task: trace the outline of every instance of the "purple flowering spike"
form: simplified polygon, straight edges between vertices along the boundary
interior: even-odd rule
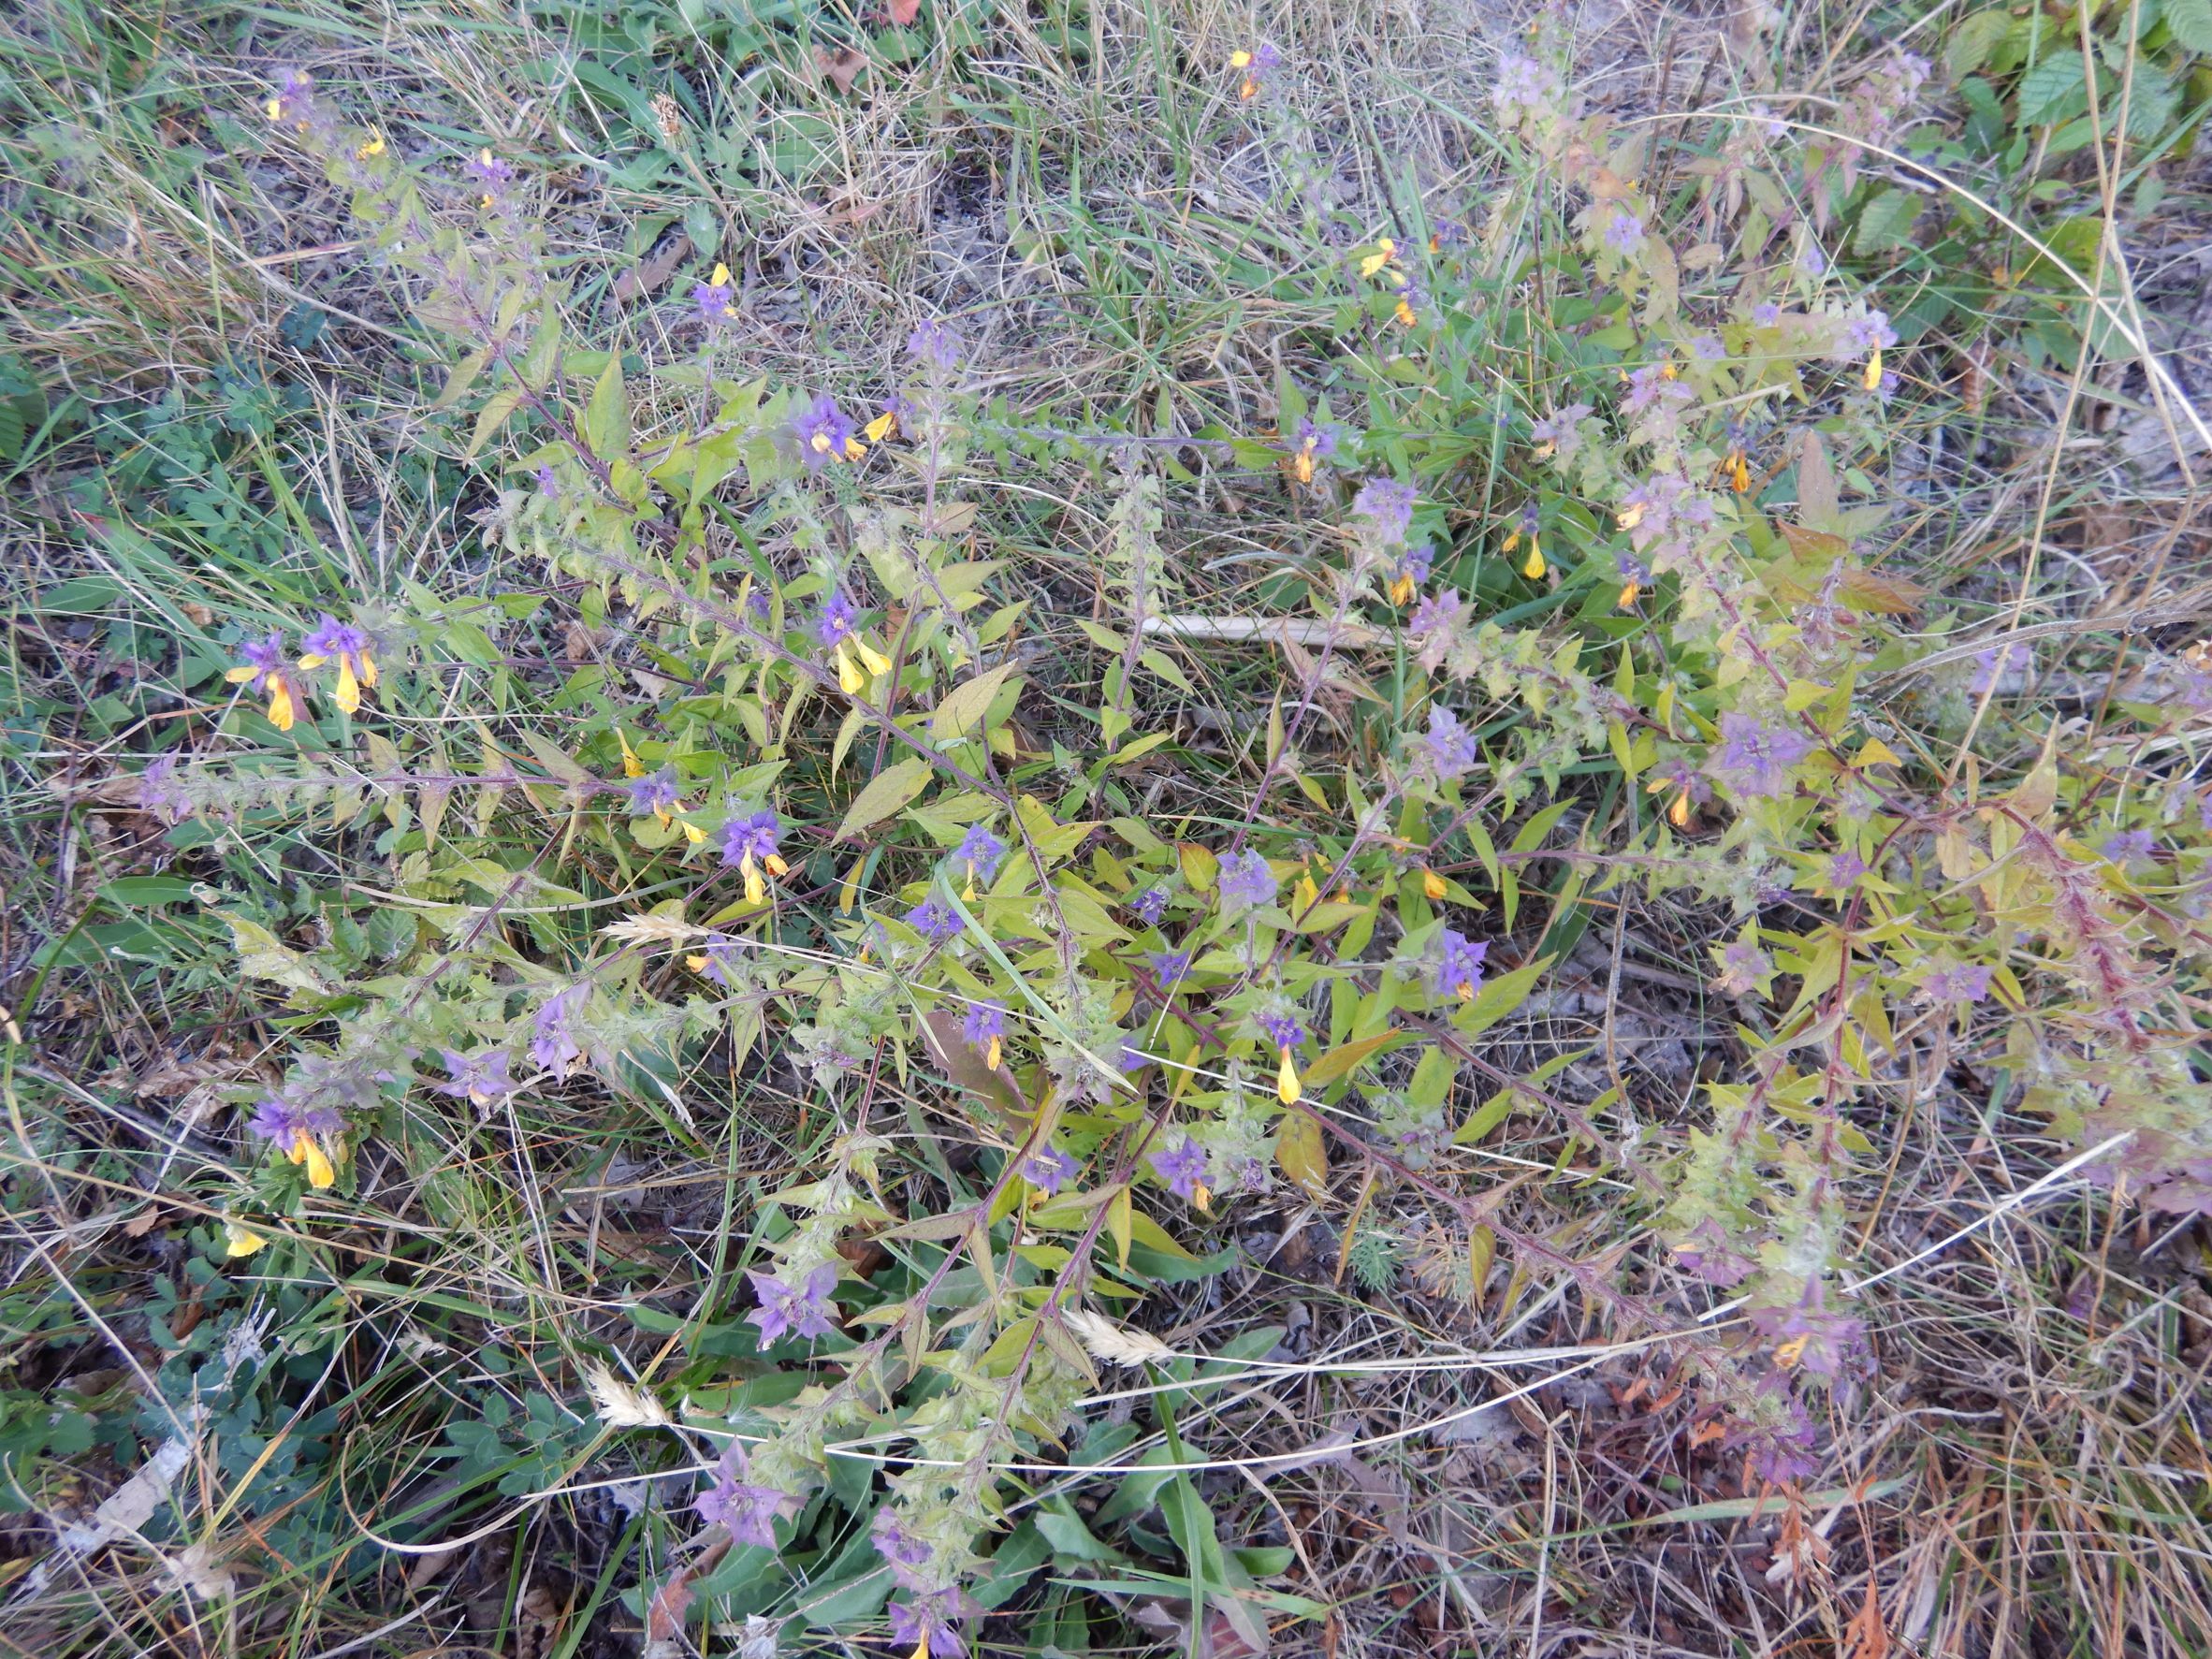
[[[1788,771],[1813,751],[1813,740],[1787,726],[1768,724],[1753,716],[1730,712],[1721,717],[1721,744],[1708,761],[1707,770],[1747,798],[1773,798],[1786,793],[1792,785]]]
[[[698,1498],[693,1507],[705,1522],[724,1524],[735,1544],[771,1549],[778,1547],[772,1525],[791,1500],[780,1489],[746,1483],[747,1462],[743,1448],[734,1443],[721,1457],[717,1483]]]
[[[1404,545],[1410,530],[1411,517],[1419,494],[1413,486],[1387,478],[1372,478],[1362,485],[1350,504],[1353,517],[1365,520],[1376,541],[1387,547]]]
[[[1210,1160],[1206,1152],[1195,1140],[1186,1137],[1180,1147],[1171,1152],[1152,1154],[1151,1159],[1156,1174],[1164,1181],[1174,1195],[1187,1201],[1195,1200],[1201,1187],[1210,1184]]]
[[[1265,858],[1256,851],[1247,851],[1222,863],[1218,879],[1219,889],[1224,904],[1233,910],[1250,909],[1273,903],[1279,890],[1279,882]]]
[[[913,1585],[912,1575],[899,1572],[901,1568],[913,1568],[926,1565],[935,1554],[932,1547],[907,1528],[901,1516],[893,1508],[887,1506],[878,1510],[870,1528],[872,1545],[903,1584]]]
[[[1827,885],[1840,892],[1851,889],[1867,872],[1869,867],[1863,859],[1854,851],[1847,850],[1837,853],[1830,859],[1826,875]]]
[[[1166,910],[1170,896],[1166,887],[1157,885],[1146,889],[1130,901],[1130,908],[1147,926],[1157,926]]]
[[[1885,312],[1872,311],[1863,316],[1847,319],[1842,335],[1842,347],[1852,357],[1864,357],[1872,352],[1896,345],[1899,338]]]
[[[245,681],[256,694],[264,690],[271,675],[281,676],[289,663],[282,631],[273,631],[261,640],[244,640],[239,648],[244,665],[254,671],[250,680]]]
[[[965,872],[971,886],[977,881],[988,882],[994,880],[1009,850],[1007,844],[981,823],[968,828],[951,855],[955,867]]]
[[[1171,989],[1189,975],[1194,954],[1190,950],[1169,950],[1147,953],[1147,961],[1163,989]]]
[[[952,324],[935,319],[928,319],[918,325],[910,335],[907,346],[910,357],[931,368],[948,372],[959,365],[965,344],[959,332]]]
[[[893,1601],[887,1608],[892,1640],[895,1646],[910,1652],[924,1646],[933,1659],[963,1659],[968,1647],[957,1623],[976,1610],[974,1602],[956,1587],[925,1591],[915,1590],[910,1601]]]
[[[629,780],[628,809],[632,816],[654,816],[665,820],[678,804],[680,793],[673,766],[663,766],[661,770]]]
[[[1483,981],[1483,966],[1490,941],[1470,940],[1456,930],[1447,928],[1437,937],[1438,955],[1430,976],[1431,988],[1437,996],[1470,1000]]]
[[[2133,829],[2116,832],[2104,839],[2100,850],[2107,859],[2122,866],[2155,859],[2157,852],[2157,840],[2154,833],[2147,829]]]
[[[933,897],[924,900],[908,912],[904,920],[931,945],[943,946],[963,933],[964,924],[959,915],[941,900]]]
[[[747,1271],[760,1304],[746,1317],[760,1330],[759,1346],[764,1349],[787,1333],[809,1340],[837,1334],[829,1296],[837,1282],[837,1269],[830,1263],[812,1270],[803,1287],[793,1288],[774,1275],[751,1270]]]
[[[509,1054],[503,1049],[489,1050],[473,1055],[444,1048],[441,1053],[451,1081],[433,1084],[437,1092],[487,1108],[498,1104],[515,1092]]]
[[[739,939],[719,933],[709,933],[701,942],[701,950],[689,959],[691,966],[709,981],[724,990],[736,990],[735,970],[743,953],[743,947]]]
[[[342,1113],[332,1107],[299,1103],[283,1091],[260,1100],[247,1128],[251,1133],[288,1153],[302,1135],[320,1141],[333,1140],[342,1132],[345,1124]]]
[[[994,1001],[970,1004],[963,1018],[961,1028],[963,1041],[978,1053],[984,1055],[995,1067],[1006,1034],[1006,1009]]]
[[[1476,734],[1464,725],[1454,712],[1439,705],[1431,705],[1429,730],[1419,741],[1419,764],[1441,782],[1459,778],[1471,769],[1479,758]]]
[[[1066,1182],[1078,1172],[1080,1165],[1071,1155],[1048,1146],[1026,1159],[1020,1172],[1023,1178],[1050,1197],[1057,1195]]]
[[[317,628],[303,637],[303,648],[306,653],[336,660],[350,655],[357,656],[370,649],[371,642],[365,632],[353,625],[341,622],[328,613],[320,613]]]
[[[1645,225],[1638,215],[1624,210],[1617,210],[1606,224],[1603,239],[1605,245],[1612,251],[1624,256],[1632,256],[1641,251],[1646,241]]]
[[[1919,999],[1935,1004],[1968,1005],[1982,1002],[1988,995],[1993,970],[1989,966],[1952,963],[1937,966],[1926,974],[1919,985]]]
[[[858,460],[862,447],[857,437],[857,428],[828,394],[821,394],[793,420],[793,430],[808,469],[818,472],[833,461]]]
[[[578,983],[548,997],[534,1012],[529,1052],[534,1064],[564,1080],[584,1054],[573,1031],[573,1021],[589,994],[588,985]]]
[[[822,613],[814,627],[816,640],[824,648],[834,648],[851,637],[856,632],[859,615],[858,606],[841,591],[835,591],[824,602]]]
[[[1278,1049],[1296,1048],[1304,1042],[1308,1035],[1306,1027],[1295,1015],[1288,1013],[1269,1013],[1259,1015],[1256,1022],[1266,1036],[1271,1045]]]
[[[727,867],[742,867],[748,859],[764,865],[779,856],[777,814],[771,809],[762,808],[749,813],[734,816],[725,823],[723,833],[722,862]]]
[[[1532,427],[1532,440],[1539,448],[1539,457],[1553,456],[1562,463],[1571,460],[1583,445],[1580,423],[1594,413],[1593,405],[1577,401],[1560,408]]]

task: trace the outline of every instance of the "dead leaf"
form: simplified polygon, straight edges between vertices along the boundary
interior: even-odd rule
[[[920,8],[920,0],[888,0],[887,8],[889,17],[894,25],[903,28],[912,26],[918,19]]]
[[[142,1239],[159,1224],[162,1215],[161,1207],[152,1206],[124,1224],[122,1231],[134,1240]]]
[[[550,1591],[542,1584],[533,1582],[525,1588],[517,1602],[514,1622],[516,1659],[549,1659],[558,1639],[561,1609]]]
[[[855,80],[866,64],[866,55],[851,46],[838,49],[834,54],[824,48],[817,46],[814,52],[817,66],[841,94],[850,93]]]
[[[1011,1069],[1003,1064],[994,1072],[961,1035],[959,1019],[943,1011],[931,1011],[923,1016],[924,1034],[932,1055],[954,1085],[982,1095],[1003,1113],[1011,1113],[1021,1109],[1020,1096]]]
[[[1862,1606],[1843,1632],[1842,1650],[1847,1659],[1885,1659],[1891,1645],[1880,1609],[1874,1582],[1870,1575],[1867,1582]]]
[[[647,259],[619,274],[612,284],[611,296],[618,302],[624,303],[653,293],[665,284],[677,269],[692,255],[693,248],[689,237],[679,232],[664,240]]]

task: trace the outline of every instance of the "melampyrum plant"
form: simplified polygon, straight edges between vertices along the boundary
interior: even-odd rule
[[[496,665],[502,612],[421,590],[240,642],[232,732],[260,752],[149,768],[146,802],[252,828],[286,810],[384,822],[376,845],[419,924],[374,976],[347,975],[236,914],[240,968],[306,1018],[283,1084],[240,1104],[260,1166],[225,1240],[235,1256],[306,1248],[279,1226],[313,1188],[345,1188],[368,1140],[418,1148],[434,1102],[500,1134],[518,1099],[585,1074],[657,1110],[687,1054],[786,1055],[836,1128],[815,1168],[763,1200],[727,1312],[790,1386],[662,1399],[579,1373],[648,1462],[717,1448],[696,1515],[737,1547],[821,1549],[808,1594],[733,1572],[706,1581],[729,1615],[888,1625],[898,1643],[956,1653],[1021,1471],[1066,1458],[1106,1356],[1151,1282],[1198,1269],[1162,1219],[1209,1220],[1285,1185],[1325,1193],[1332,1151],[1442,1208],[1465,1273],[1420,1272],[1479,1302],[1493,1248],[1638,1334],[1685,1324],[1669,1284],[1729,1288],[1742,1317],[1683,1342],[1724,1434],[1759,1479],[1792,1481],[1818,1468],[1817,1393],[1861,1378],[1875,1359],[1847,1288],[1855,1187],[1884,1153],[1867,1130],[1915,1079],[1968,1055],[2001,1072],[2127,1197],[2165,1211],[2212,1209],[2212,1117],[2173,966],[2205,948],[2205,663],[2161,657],[2116,684],[2102,720],[2061,741],[2011,716],[2051,662],[1910,581],[1881,479],[1898,412],[1938,365],[1843,275],[1805,196],[1852,188],[1851,145],[1802,146],[1770,115],[1666,142],[1575,109],[1557,56],[1508,56],[1492,100],[1512,181],[1477,230],[1439,203],[1429,237],[1382,226],[1340,262],[1342,334],[1361,343],[1331,397],[1364,402],[1364,430],[1286,382],[1271,430],[1198,434],[1186,453],[1286,492],[1312,523],[1288,678],[1253,732],[1242,814],[1210,829],[1114,808],[1117,773],[1171,740],[1147,723],[1160,690],[1189,691],[1168,551],[1180,502],[1167,450],[1111,434],[1014,433],[1108,493],[1088,749],[1041,754],[1015,720],[1032,674],[982,473],[1010,435],[977,397],[956,320],[913,316],[898,371],[867,388],[766,385],[734,347],[735,284],[711,255],[664,324],[674,356],[588,330],[551,269],[526,159],[484,152],[451,179],[288,76],[268,104],[274,129],[353,197],[365,258],[451,358],[436,404],[494,490],[480,533],[620,645],[558,688],[558,722]],[[1619,1089],[1574,1101],[1490,1065],[1479,1039],[1521,1005],[1593,906],[1633,889],[1730,915],[1710,966],[1741,1049],[1679,1140],[1653,1134]],[[1574,1259],[1426,1171],[1521,1112],[1556,1113],[1626,1181],[1662,1244],[1635,1276]],[[973,1187],[916,1209],[891,1190],[880,1077],[943,1076],[983,1147]],[[1927,65],[1884,57],[1849,113],[1869,143],[1913,118]],[[436,685],[503,689],[436,738],[379,719]],[[1503,463],[1473,473],[1449,443],[1477,419],[1501,429]],[[1250,51],[1232,88],[1261,120],[1279,56]],[[1322,755],[1323,705],[1348,708],[1359,740]],[[1380,1231],[1360,1272],[1385,1284],[1397,1259]],[[609,919],[590,900],[652,894]]]

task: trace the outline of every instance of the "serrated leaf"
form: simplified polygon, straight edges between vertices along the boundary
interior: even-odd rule
[[[933,775],[932,764],[919,757],[910,757],[888,766],[870,780],[849,808],[835,838],[844,840],[891,816],[917,796],[928,784]]]
[[[268,981],[292,990],[324,997],[334,994],[335,988],[305,956],[284,944],[268,927],[249,918],[226,912],[222,916],[231,930],[240,972],[247,977]]]
[[[1877,254],[1910,245],[1910,231],[1925,202],[1915,192],[1894,186],[1876,195],[1861,211],[1853,242],[1854,250],[1861,255]]]
[[[2045,58],[2022,78],[2016,93],[2018,123],[2024,127],[2055,124],[2086,111],[2088,101],[2083,65],[2079,57],[2068,51]]]
[[[2212,55],[2212,0],[2164,0],[2163,12],[2168,30],[2175,42],[2190,52],[2202,55]]]

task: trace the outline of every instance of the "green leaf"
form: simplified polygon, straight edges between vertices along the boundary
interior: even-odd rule
[[[1540,958],[1482,985],[1474,999],[1451,1021],[1456,1029],[1466,1035],[1477,1034],[1500,1021],[1519,1007],[1540,974],[1550,965],[1550,956]]]
[[[584,417],[584,435],[593,453],[604,460],[627,452],[630,444],[630,422],[619,352],[611,352],[593,391]]]
[[[1951,31],[1943,50],[1947,78],[1955,83],[1982,68],[2009,30],[2010,20],[2003,8],[1994,7],[1974,13],[1959,21]]]
[[[911,757],[894,764],[879,773],[851,803],[835,838],[842,841],[886,819],[917,796],[927,785],[934,772],[930,763],[919,757]]]
[[[1864,256],[1911,245],[1911,229],[1924,204],[1924,199],[1913,191],[1895,186],[1880,193],[1861,211],[1853,243],[1854,250]]]
[[[1390,1029],[1375,1036],[1346,1043],[1325,1054],[1302,1074],[1307,1087],[1319,1089],[1351,1074],[1368,1059],[1405,1040],[1406,1033]]]
[[[2088,105],[2082,62],[2076,54],[2065,53],[2045,58],[2022,78],[2017,92],[2017,119],[2022,127],[2054,124],[2084,112]]]
[[[957,741],[972,736],[984,720],[991,705],[1017,665],[1011,662],[974,677],[946,694],[939,703],[929,720],[931,736],[939,742]]]
[[[1278,1128],[1274,1149],[1275,1161],[1291,1180],[1315,1198],[1326,1197],[1328,1187],[1328,1164],[1320,1128],[1313,1117],[1294,1107],[1285,1113]]]
[[[2164,0],[2164,21],[2174,41],[2189,52],[2212,57],[2212,0]]]
[[[248,977],[269,981],[289,989],[319,997],[332,996],[336,990],[307,957],[283,944],[269,929],[254,920],[232,913],[223,913],[223,919],[231,929],[241,972]]]

